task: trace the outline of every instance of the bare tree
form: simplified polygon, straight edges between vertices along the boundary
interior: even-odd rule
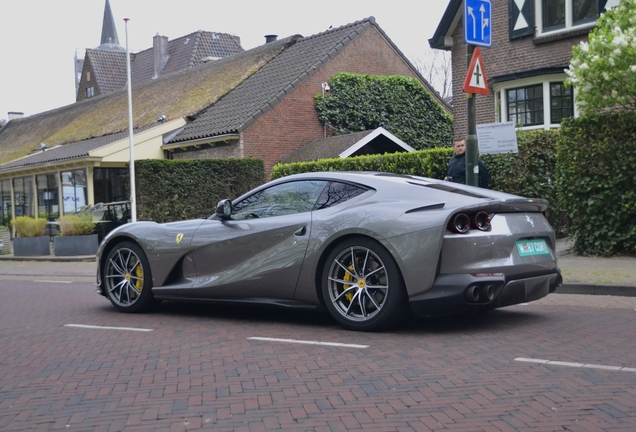
[[[417,56],[414,60],[414,65],[422,75],[438,92],[442,98],[448,98],[452,96],[452,66],[451,53],[447,51],[437,50],[438,49],[425,48],[423,52],[423,58]]]

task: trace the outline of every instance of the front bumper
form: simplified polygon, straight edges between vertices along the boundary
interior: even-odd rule
[[[413,297],[409,300],[412,311],[419,316],[427,316],[444,315],[491,309],[538,300],[555,291],[562,283],[561,270],[557,267],[555,271],[551,273],[506,281],[503,276],[476,276],[469,274],[451,274],[438,277],[430,290],[425,293]]]

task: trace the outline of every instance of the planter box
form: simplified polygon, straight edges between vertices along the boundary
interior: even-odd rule
[[[55,256],[72,256],[95,255],[98,247],[98,234],[89,234],[91,235],[77,236],[58,236],[54,237],[54,252]]]
[[[12,245],[10,231],[6,230],[2,230],[1,232],[0,230],[0,240],[2,240],[3,244],[3,249],[4,250],[0,251],[0,255],[10,254],[11,252],[11,247]]]
[[[15,237],[13,240],[13,250],[14,256],[45,256],[50,255],[50,241],[48,236],[41,236],[39,237]]]

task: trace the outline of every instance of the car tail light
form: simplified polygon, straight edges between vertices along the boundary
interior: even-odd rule
[[[473,218],[473,226],[478,229],[482,231],[487,231],[490,227],[490,221],[491,219],[489,214],[483,211],[479,211],[481,212],[476,213]]]
[[[470,218],[466,214],[462,213],[458,213],[453,217],[449,223],[448,227],[450,231],[462,234],[468,232],[470,228]]]

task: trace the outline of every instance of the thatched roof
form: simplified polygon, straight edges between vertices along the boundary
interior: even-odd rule
[[[294,36],[263,45],[248,51],[208,63],[186,71],[165,76],[154,81],[133,88],[133,97],[134,127],[138,128],[156,124],[158,116],[165,115],[168,120],[196,114],[214,103],[274,58],[302,36]],[[50,148],[57,145],[81,141],[123,131],[128,127],[128,103],[126,90],[120,90],[110,94],[89,99],[46,112],[8,122],[6,126],[0,130],[0,163],[5,163],[26,155],[31,151],[39,148],[42,142]]]
[[[375,28],[408,63],[407,59],[377,24],[372,16],[363,20],[305,38],[297,35],[265,44],[256,48],[184,71],[165,76],[133,88],[134,128],[141,128],[155,124],[159,116],[165,115],[168,120],[186,117],[191,121],[169,142],[179,143],[231,133],[240,132],[274,106],[369,28]],[[12,120],[0,132],[0,164],[24,156],[44,143],[50,148],[60,144],[73,143],[120,132],[128,128],[127,91],[121,90],[113,93],[84,100],[58,109],[21,119]],[[411,64],[411,68],[442,106],[447,105]]]

